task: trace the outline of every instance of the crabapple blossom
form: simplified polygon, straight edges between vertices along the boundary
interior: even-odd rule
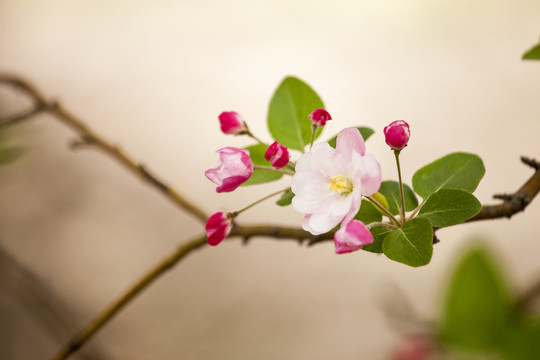
[[[247,126],[245,122],[242,118],[237,112],[232,111],[230,112],[223,112],[219,115],[219,119],[222,132],[226,134],[230,134],[237,135],[246,133],[248,130]]]
[[[403,120],[396,120],[384,128],[385,140],[388,145],[393,149],[398,151],[405,147],[409,141],[410,135],[409,125]]]
[[[207,241],[209,245],[214,246],[218,245],[221,242],[228,236],[232,228],[232,223],[234,218],[232,214],[228,213],[218,212],[209,217],[205,227],[207,235]]]
[[[358,129],[354,128],[348,128],[341,131],[338,135],[335,149],[325,142],[315,144],[311,151],[301,156],[297,162],[291,186],[292,191],[295,195],[292,201],[293,208],[305,215],[302,226],[304,230],[316,235],[328,232],[340,223],[345,224],[352,220],[360,208],[362,195],[371,195],[377,192],[381,184],[381,172],[379,163],[371,154],[365,155],[365,143]]]
[[[361,221],[356,220],[352,220],[346,224],[343,224],[340,229],[334,235],[335,252],[338,254],[347,253],[358,250],[363,246],[373,242],[373,236],[369,230]]]
[[[205,176],[219,186],[215,189],[218,193],[225,192],[230,192],[234,190],[247,180],[252,175],[254,166],[249,154],[249,150],[231,147],[226,147],[215,151],[220,154],[220,159],[215,167],[205,171]]]
[[[331,115],[324,109],[315,109],[309,116],[311,120],[313,125],[316,126],[321,127],[325,125],[327,121],[332,119]]]
[[[276,141],[270,145],[266,151],[264,155],[265,159],[271,162],[274,168],[279,169],[285,166],[289,161],[290,156],[287,147],[283,146]]]

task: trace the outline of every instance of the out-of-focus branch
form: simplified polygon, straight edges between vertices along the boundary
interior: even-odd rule
[[[30,270],[20,263],[0,245],[0,291],[12,297],[30,313],[33,315],[33,319],[37,321],[55,341],[61,341],[73,333],[74,329],[73,324],[76,318],[69,310],[69,306],[51,289],[37,276]],[[101,350],[93,348],[81,356],[81,359],[94,360],[105,358]]]
[[[82,143],[95,146],[99,148],[116,160],[142,180],[157,189],[174,202],[189,213],[196,217],[202,222],[206,222],[208,215],[196,205],[189,201],[177,191],[160,180],[145,167],[133,159],[117,146],[110,143],[92,129],[81,120],[62,106],[61,104],[55,101],[49,101],[32,85],[29,82],[14,76],[0,74],[0,82],[22,92],[27,96],[31,98],[34,104],[32,108],[26,111],[8,117],[4,119],[0,119],[0,127],[10,126],[20,122],[26,120],[39,113],[44,112],[48,113],[71,128],[79,134],[81,139],[78,143]]]

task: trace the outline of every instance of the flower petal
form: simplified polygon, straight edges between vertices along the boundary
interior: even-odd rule
[[[342,226],[334,235],[335,250],[337,254],[347,253],[358,250],[364,245],[369,244],[373,242],[373,236],[367,227],[360,221],[357,220],[353,220]]]
[[[346,157],[348,163],[351,159],[352,153],[353,151],[363,156],[365,152],[365,142],[357,128],[346,128],[338,133],[336,144],[336,151]]]

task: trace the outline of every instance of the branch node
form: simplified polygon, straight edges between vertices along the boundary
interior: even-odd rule
[[[71,150],[77,150],[82,147],[94,145],[94,140],[90,137],[86,135],[82,135],[78,137],[71,140],[68,145]]]

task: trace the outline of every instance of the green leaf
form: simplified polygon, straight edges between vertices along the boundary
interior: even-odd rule
[[[251,176],[242,186],[247,185],[251,185],[264,183],[280,179],[283,175],[282,173],[272,170],[255,170]],[[245,148],[250,152],[250,157],[254,165],[259,166],[266,166],[271,167],[271,163],[264,158],[264,154],[267,148],[261,144],[256,144]]]
[[[485,172],[485,169],[482,161],[477,155],[466,153],[457,152],[445,156],[425,166],[417,171],[412,178],[412,184],[414,189],[422,198],[426,199],[435,192],[443,188],[451,188],[462,189],[472,193],[477,187]]]
[[[354,219],[362,221],[366,225],[373,222],[378,222],[382,221],[382,216],[378,209],[370,202],[366,200],[362,200],[359,212],[355,215]]]
[[[382,246],[384,238],[392,231],[382,226],[375,226],[370,229],[370,231],[374,238],[374,239],[373,243],[363,246],[362,249],[363,250],[374,253],[382,253],[383,251]]]
[[[522,57],[523,60],[540,60],[540,44],[537,45],[533,47],[525,53]]]
[[[323,103],[319,96],[304,82],[294,77],[286,77],[276,90],[271,100],[267,119],[270,132],[276,141],[283,145],[293,149],[302,151],[306,145],[310,143],[312,134],[312,126],[309,116],[313,110],[324,107]],[[320,134],[321,129],[316,134]]]
[[[433,248],[433,232],[431,224],[428,219],[420,218],[414,218],[406,223],[402,228],[391,231],[384,239],[382,248],[385,255],[392,260],[414,267],[422,266],[428,264],[431,260]]]
[[[429,219],[433,227],[445,227],[455,225],[464,222],[478,213],[482,206],[475,196],[466,191],[458,189],[441,189],[430,196],[419,212],[417,217],[423,217]]]
[[[399,209],[401,206],[401,198],[399,186],[399,183],[395,181],[383,181],[379,190],[379,192],[385,196],[388,202],[389,206],[389,211],[394,215],[399,214]],[[410,211],[414,210],[418,205],[418,201],[415,194],[411,188],[404,183],[403,189],[404,193],[405,205],[405,210]]]
[[[357,128],[360,132],[365,142],[374,132],[374,130],[370,128],[366,127],[357,127]],[[330,146],[334,148],[336,147],[336,145],[337,135],[336,135],[327,141]]]
[[[483,352],[497,348],[499,344],[503,343],[506,335],[510,308],[510,294],[495,262],[485,250],[477,248],[467,252],[457,266],[451,278],[450,285],[446,295],[443,314],[441,322],[441,333],[443,340],[451,345],[464,349]]]
[[[280,198],[276,202],[277,205],[282,206],[287,206],[291,204],[292,202],[292,200],[295,195],[290,188],[288,190],[284,192]]]
[[[24,153],[24,149],[21,147],[3,147],[5,148],[0,148],[0,165],[8,164],[16,160]]]

